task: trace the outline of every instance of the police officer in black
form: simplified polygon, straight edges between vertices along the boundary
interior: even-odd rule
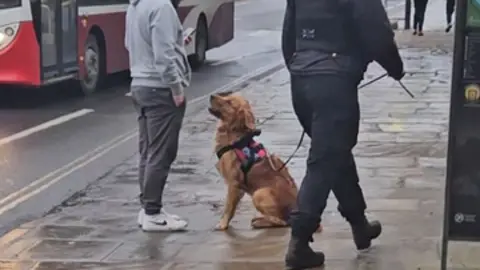
[[[325,258],[323,252],[314,252],[308,244],[313,240],[312,235],[317,228],[331,190],[339,202],[338,210],[351,226],[355,244],[358,250],[368,249],[371,245],[371,241],[381,234],[381,224],[377,221],[369,222],[365,215],[366,204],[359,182],[352,150],[357,142],[360,116],[358,100],[358,86],[369,63],[376,60],[393,79],[400,80],[404,75],[403,64],[394,39],[394,34],[381,0],[287,0],[287,4],[282,35],[282,47],[284,58],[291,75],[291,91],[294,110],[304,130],[311,139],[311,145],[307,162],[307,170],[298,194],[298,207],[290,215],[291,238],[285,260],[288,269],[302,269],[324,265]]]

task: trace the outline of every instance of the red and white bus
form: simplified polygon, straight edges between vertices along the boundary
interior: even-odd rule
[[[95,91],[106,75],[126,70],[128,69],[128,55],[124,47],[125,13],[128,6],[128,0],[0,0],[0,84],[32,86],[40,86],[70,79],[78,79],[81,83],[83,91],[88,94]],[[234,5],[233,0],[180,0],[178,13],[185,29],[192,28],[196,30],[186,48],[194,67],[200,66],[205,60],[205,51],[220,46],[233,39]]]

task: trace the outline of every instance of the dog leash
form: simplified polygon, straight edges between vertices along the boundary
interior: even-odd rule
[[[305,131],[303,131],[301,135],[300,139],[295,149],[291,155],[289,157],[277,171],[278,172],[282,170],[291,160],[298,151],[302,144],[305,136]],[[359,86],[358,89],[360,89],[372,84],[385,77],[389,74],[385,73]],[[415,98],[411,91],[409,91],[407,87],[400,81],[398,81],[398,82],[402,88],[411,98]]]
[[[280,168],[275,171],[280,172],[291,160],[297,152],[301,146],[303,142],[306,133],[307,132],[303,131],[299,141],[296,147],[296,148],[286,161],[287,162],[284,162]]]
[[[375,78],[359,86],[358,89],[361,89],[367,86],[372,84],[381,79],[382,79],[388,75],[388,73],[385,73],[385,74],[378,76]]]
[[[361,89],[376,82],[381,79],[382,79],[387,76],[388,76],[388,73],[385,73],[359,86],[358,89]],[[399,80],[397,81],[402,88],[411,98],[415,98],[415,97],[411,91],[406,87],[402,81]]]
[[[404,82],[399,81],[398,82],[403,89],[411,98],[415,98],[414,96],[403,83]]]

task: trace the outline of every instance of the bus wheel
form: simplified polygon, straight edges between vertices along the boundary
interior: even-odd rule
[[[82,91],[85,95],[91,94],[95,92],[101,85],[101,83],[104,78],[105,71],[104,64],[104,56],[100,48],[99,44],[95,35],[90,34],[87,39],[85,46],[84,58],[85,76],[80,80]]]
[[[195,38],[195,53],[189,57],[190,63],[193,69],[197,69],[201,67],[204,63],[206,59],[206,52],[208,48],[208,30],[206,21],[204,16],[202,16],[198,19]]]

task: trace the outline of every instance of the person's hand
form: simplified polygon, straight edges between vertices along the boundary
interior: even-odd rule
[[[185,101],[185,97],[182,93],[181,95],[174,95],[173,98],[174,102],[176,107],[180,107]]]
[[[180,83],[176,85],[172,86],[171,89],[174,103],[176,107],[180,107],[185,101],[184,89],[183,88]]]

